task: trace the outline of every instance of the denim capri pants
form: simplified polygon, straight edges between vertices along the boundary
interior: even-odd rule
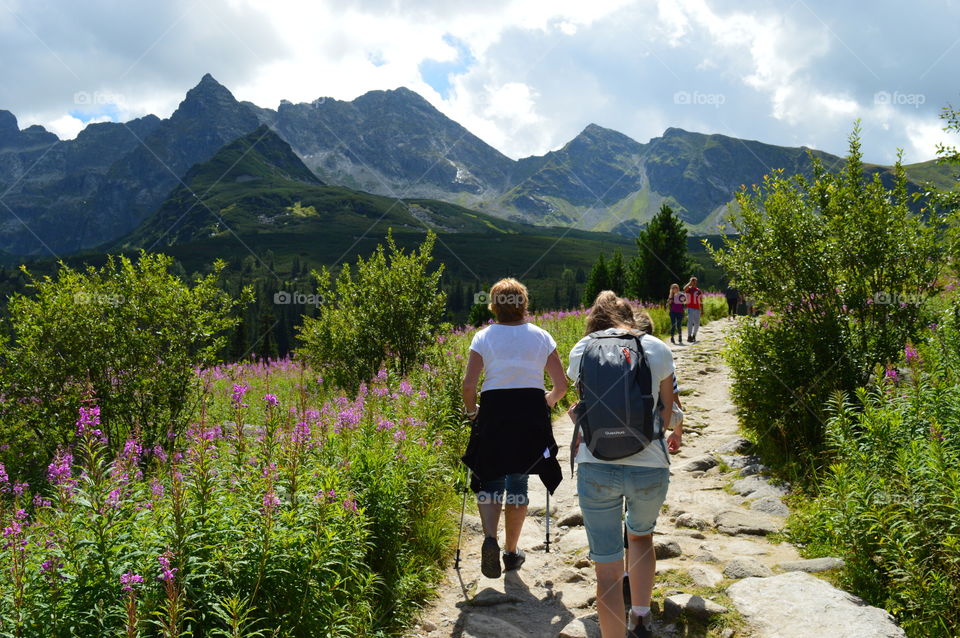
[[[604,563],[622,560],[624,555],[622,528],[624,502],[627,510],[626,525],[628,532],[639,537],[651,534],[654,530],[660,510],[665,500],[669,483],[669,467],[645,467],[604,463],[580,463],[578,467],[578,494],[589,545],[589,558],[595,562]]]
[[[490,503],[502,503],[521,506],[528,505],[528,474],[509,474],[504,477],[481,482],[480,489],[477,493],[477,500],[479,504]],[[506,498],[503,497],[506,492]]]

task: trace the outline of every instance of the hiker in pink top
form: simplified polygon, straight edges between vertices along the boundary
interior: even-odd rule
[[[691,277],[688,284],[683,288],[686,295],[688,341],[695,344],[700,321],[703,293],[697,286],[698,281],[696,277]]]
[[[685,293],[681,292],[678,283],[671,284],[668,296],[669,313],[671,328],[671,343],[677,343],[674,339],[674,331],[681,346],[683,344],[682,337],[682,327],[687,297]]]

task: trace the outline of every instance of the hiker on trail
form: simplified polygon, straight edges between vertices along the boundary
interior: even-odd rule
[[[570,410],[575,422],[575,460],[578,465],[578,494],[590,550],[589,557],[594,561],[597,575],[597,605],[603,638],[620,638],[629,630],[629,638],[652,637],[650,607],[656,564],[652,535],[669,483],[669,452],[680,449],[683,434],[679,423],[671,423],[675,378],[672,355],[663,341],[630,325],[634,322],[623,316],[620,299],[610,291],[602,291],[588,314],[587,333],[571,350],[567,375],[577,383],[581,401]],[[629,619],[626,624],[621,580],[625,571],[621,528],[625,503],[631,598]],[[673,430],[665,444],[663,422],[672,424]],[[628,385],[617,380],[625,377],[636,380]],[[663,405],[655,419],[658,403]]]
[[[696,277],[692,277],[684,288],[687,298],[686,304],[688,312],[687,321],[688,340],[691,344],[696,342],[696,336],[699,328],[702,305],[703,292],[697,286],[698,281]]]
[[[730,283],[724,292],[728,307],[728,319],[737,316],[737,308],[742,298],[740,292]]]
[[[671,284],[668,296],[670,323],[671,321],[671,343],[676,343],[674,340],[674,330],[681,346],[683,344],[682,337],[682,329],[685,306],[687,299],[686,294],[681,292],[678,283]]]
[[[529,296],[526,287],[514,278],[499,280],[491,289],[489,308],[497,321],[476,333],[472,341],[462,391],[466,416],[473,421],[470,438],[463,461],[472,471],[471,489],[477,494],[479,512],[485,536],[481,550],[481,571],[487,578],[498,578],[502,571],[498,532],[501,509],[505,509],[505,541],[502,559],[505,571],[519,569],[525,559],[523,551],[517,547],[528,505],[528,474],[538,474],[551,495],[562,480],[549,410],[565,395],[568,385],[554,339],[547,331],[525,321]],[[544,382],[544,370],[549,375],[553,388],[547,393]],[[481,372],[484,378],[478,406],[477,388]]]

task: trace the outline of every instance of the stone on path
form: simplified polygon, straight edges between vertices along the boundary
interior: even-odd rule
[[[596,594],[593,588],[586,589],[582,587],[571,586],[563,589],[558,592],[560,594],[559,599],[566,608],[571,609],[582,609],[590,607],[596,599]]]
[[[788,572],[800,571],[810,573],[826,571],[843,567],[845,563],[842,559],[834,557],[825,557],[810,559],[784,562],[779,565],[780,568]]]
[[[677,618],[682,611],[689,617],[707,620],[717,615],[727,612],[726,608],[708,599],[696,595],[686,594],[678,594],[665,598],[664,603],[663,617],[668,619]]]
[[[589,545],[586,530],[581,527],[576,527],[570,529],[556,542],[562,552],[572,554],[580,550],[588,549]]]
[[[723,454],[741,454],[750,451],[753,444],[748,440],[741,437],[732,439],[718,447],[716,451]]]
[[[759,476],[754,475],[738,480],[733,483],[732,488],[736,493],[742,496],[749,496],[754,495],[755,498],[762,495],[758,493],[763,491],[763,496],[770,494],[781,496],[786,495],[787,490],[780,486],[775,486]]]
[[[785,517],[789,514],[789,510],[780,498],[773,496],[765,496],[750,503],[750,509],[756,511],[764,512],[776,516]]]
[[[836,588],[825,581],[803,572],[791,572],[767,578],[747,578],[731,585],[727,590],[736,607],[751,625],[756,638],[808,638],[812,636],[828,636],[832,638],[904,638],[905,634],[886,611],[868,605],[857,597]]]
[[[680,515],[676,518],[675,525],[678,527],[695,529],[703,531],[709,528],[710,524],[705,520],[691,513],[685,513]]]
[[[579,509],[565,514],[559,521],[559,525],[571,527],[583,525],[583,518],[582,513]]]
[[[463,627],[462,638],[527,638],[528,634],[510,623],[492,615],[480,613],[472,613],[466,616]]]
[[[680,556],[682,553],[679,543],[674,539],[669,537],[655,537],[653,542],[655,555],[658,560],[663,560]]]
[[[587,616],[574,619],[563,628],[559,634],[559,638],[601,638],[600,629],[597,620],[591,616]]]
[[[719,532],[730,535],[752,535],[763,536],[781,531],[781,527],[762,514],[739,510],[727,510],[716,515],[714,521]]]
[[[730,561],[724,570],[723,574],[726,578],[735,579],[741,579],[751,577],[768,577],[773,575],[773,572],[766,566],[755,559],[750,557],[737,557]]]
[[[683,465],[681,469],[688,472],[705,471],[717,465],[718,461],[713,455],[705,454],[695,458]]]
[[[720,572],[713,568],[705,565],[693,565],[686,570],[688,574],[696,585],[700,587],[712,588],[717,586],[723,580],[723,576]]]
[[[488,587],[477,593],[470,601],[473,606],[488,607],[506,603],[520,602],[520,599],[513,595],[498,591]]]

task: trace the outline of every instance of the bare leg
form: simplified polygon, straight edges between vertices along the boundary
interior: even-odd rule
[[[626,633],[625,611],[622,590],[622,579],[624,571],[624,565],[623,560],[595,564],[597,579],[597,606],[601,631],[603,638],[622,638]]]
[[[498,536],[498,529],[502,504],[498,502],[486,502],[478,504],[479,513],[485,535],[496,539]]]
[[[505,512],[505,542],[504,551],[509,552],[516,552],[519,539],[524,521],[527,514],[528,505],[511,505],[509,504],[504,506]]]
[[[631,605],[650,607],[656,567],[656,559],[653,547],[652,535],[639,536],[628,534],[629,549],[628,554],[630,562],[628,567],[631,596]]]

